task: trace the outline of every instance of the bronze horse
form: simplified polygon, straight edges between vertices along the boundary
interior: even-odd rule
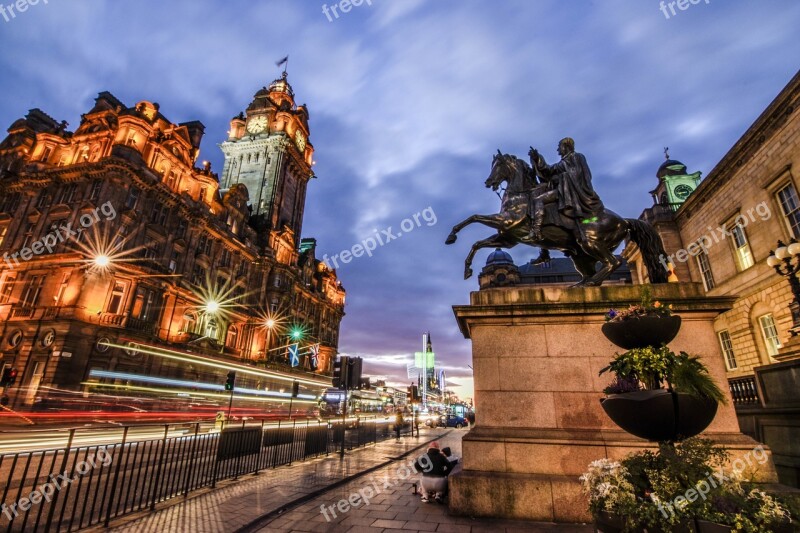
[[[659,257],[666,256],[660,237],[650,225],[637,219],[626,219],[607,209],[598,215],[595,220],[588,223],[574,220],[559,213],[554,204],[546,206],[541,240],[535,241],[528,236],[532,220],[528,214],[529,197],[531,193],[537,194],[543,192],[548,185],[540,181],[528,163],[510,154],[503,154],[499,151],[493,158],[491,172],[484,185],[496,191],[504,181],[506,188],[501,199],[501,212],[493,215],[474,215],[455,225],[445,242],[452,245],[456,240],[458,231],[473,223],[480,223],[497,230],[497,234],[474,243],[465,261],[465,280],[473,274],[471,266],[475,253],[482,248],[512,248],[520,243],[535,247],[560,250],[571,259],[583,279],[575,286],[597,286],[602,284],[620,264],[619,260],[613,252],[625,238],[629,237],[640,247],[651,283],[666,283],[667,271],[659,264]],[[602,267],[597,271],[596,266],[599,261]]]

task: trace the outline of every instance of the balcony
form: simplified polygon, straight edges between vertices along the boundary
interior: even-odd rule
[[[747,376],[741,378],[729,379],[729,387],[733,400],[734,406],[755,405],[759,403],[759,397],[758,390],[756,385],[755,376]]]
[[[99,320],[100,323],[115,326],[121,326],[125,318],[125,315],[119,314],[101,313]]]
[[[21,306],[14,306],[11,311],[11,315],[10,318],[32,318],[36,308],[35,307]]]
[[[140,332],[148,334],[155,334],[156,327],[156,323],[148,320],[139,319],[131,317],[127,320],[126,326],[127,328]]]

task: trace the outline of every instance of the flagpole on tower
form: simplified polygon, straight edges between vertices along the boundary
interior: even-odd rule
[[[289,56],[287,55],[282,59],[277,62],[276,61],[276,66],[280,67],[282,65],[284,66],[283,73],[283,77],[286,77],[287,73],[288,63]]]

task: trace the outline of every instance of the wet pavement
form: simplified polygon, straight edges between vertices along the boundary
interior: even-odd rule
[[[414,487],[418,477],[409,467],[410,462],[424,452],[426,443],[434,439],[451,448],[455,456],[460,456],[461,439],[467,430],[437,429],[422,431],[422,437],[405,437],[399,441],[393,439],[347,453],[344,460],[334,455],[250,475],[221,484],[217,488],[198,492],[186,499],[174,499],[152,512],[136,514],[111,524],[114,532],[255,532],[346,532],[351,533],[393,531],[479,532],[506,533],[550,531],[573,532],[594,531],[589,525],[559,525],[495,519],[476,519],[448,515],[446,505],[422,502]]]

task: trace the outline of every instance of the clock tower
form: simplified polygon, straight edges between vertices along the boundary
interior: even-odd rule
[[[248,190],[251,214],[262,237],[272,231],[290,230],[297,241],[301,234],[307,184],[314,175],[312,169],[313,147],[309,142],[308,112],[305,105],[296,106],[293,91],[285,72],[282,76],[257,92],[247,109],[231,120],[228,139],[220,145],[225,157],[220,183],[223,189],[229,189],[237,184],[243,184]]]
[[[668,149],[665,149],[665,156],[666,160],[659,168],[657,172],[657,176],[659,183],[656,189],[651,191],[655,204],[664,205],[671,207],[673,211],[677,210],[688,197],[697,187],[701,179],[701,171],[689,174],[686,165],[678,161],[669,158]]]

